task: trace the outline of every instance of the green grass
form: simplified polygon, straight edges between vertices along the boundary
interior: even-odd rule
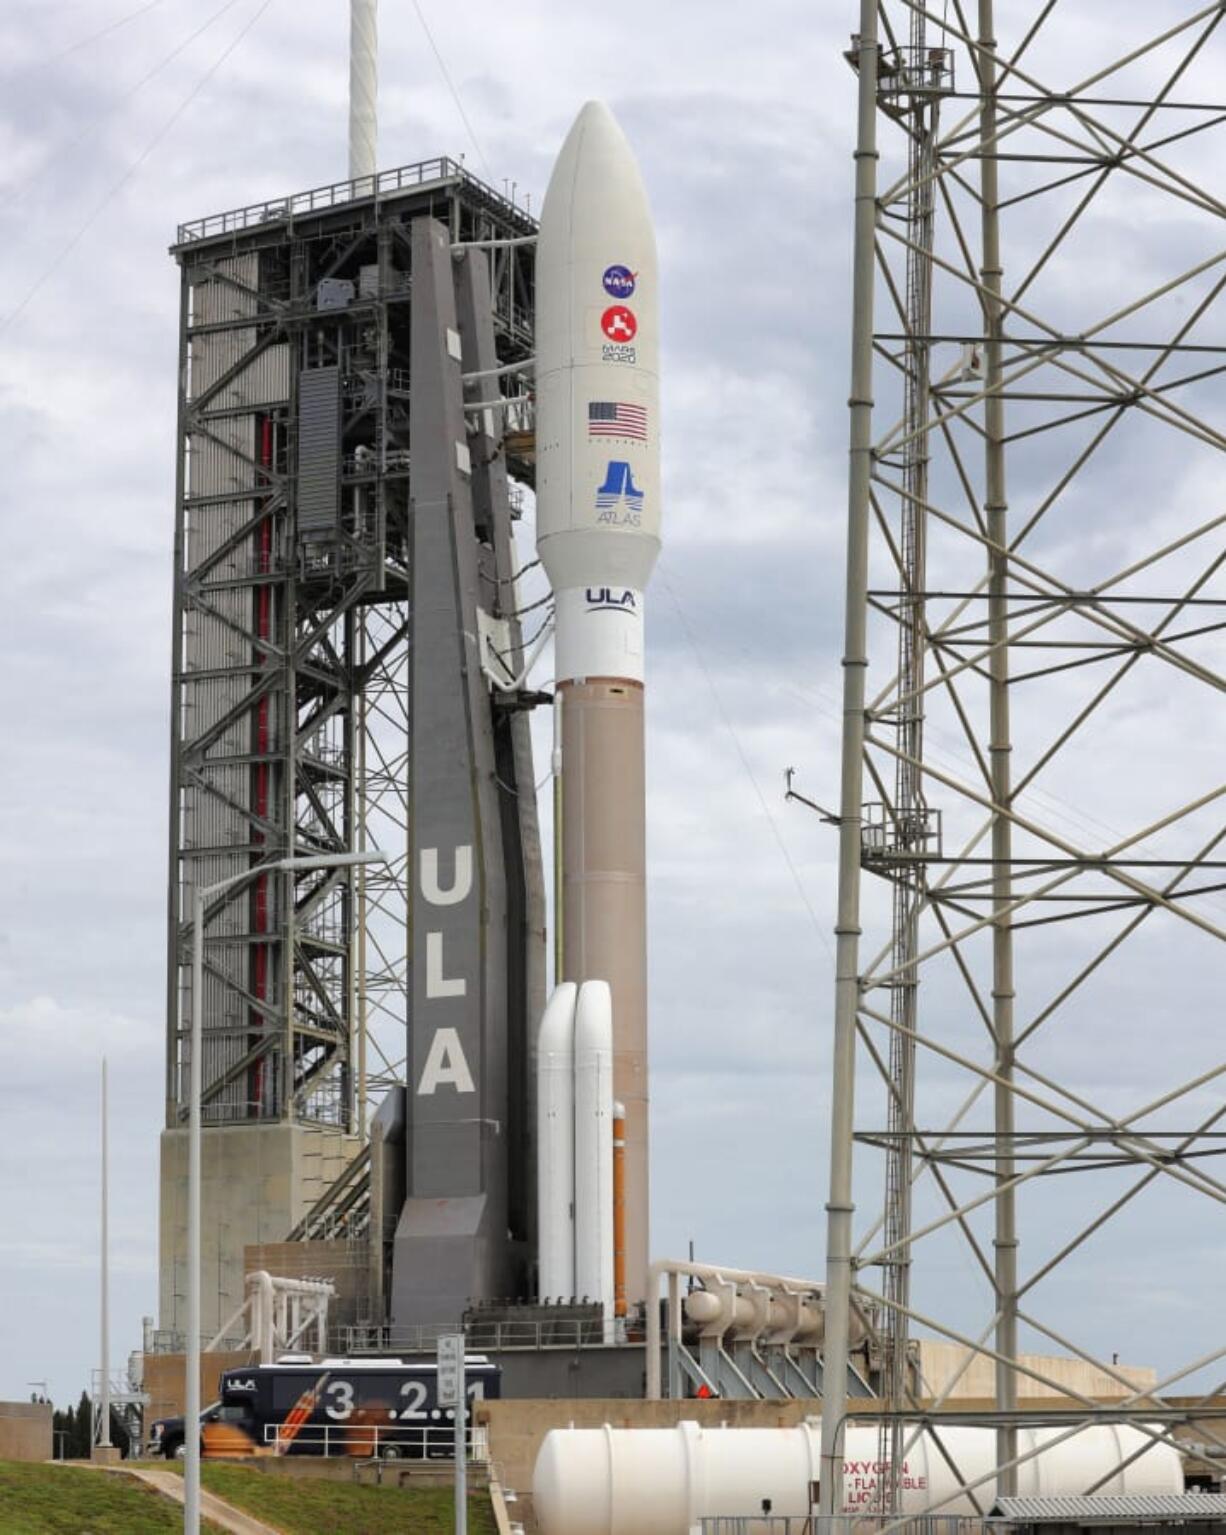
[[[205,1489],[290,1535],[320,1535],[320,1531],[346,1535],[451,1535],[454,1530],[454,1501],[450,1488],[398,1488],[361,1485],[333,1480],[274,1475],[234,1465],[206,1464],[201,1468]],[[469,1497],[468,1528],[472,1535],[496,1535],[488,1494],[482,1493]],[[8,1534],[0,1525],[0,1535]]]
[[[0,1462],[0,1535],[172,1535],[183,1530],[182,1509],[133,1478],[82,1467],[53,1466],[37,1463]]]

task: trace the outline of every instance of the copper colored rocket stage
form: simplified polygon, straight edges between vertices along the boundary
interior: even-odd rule
[[[607,981],[612,993],[613,1092],[626,1111],[624,1160],[626,1298],[632,1303],[645,1297],[649,1232],[646,966],[643,597],[660,545],[657,259],[647,198],[631,149],[607,106],[586,104],[565,141],[546,194],[537,248],[537,546],[556,599],[555,655],[562,724],[562,825],[564,969],[568,982]]]

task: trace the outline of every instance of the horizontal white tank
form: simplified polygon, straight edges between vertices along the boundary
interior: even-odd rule
[[[702,1517],[758,1515],[769,1498],[773,1515],[808,1516],[810,1487],[820,1476],[820,1422],[813,1420],[793,1428],[703,1428],[691,1421],[670,1429],[558,1429],[547,1434],[536,1462],[533,1484],[534,1509],[543,1535],[688,1535]],[[1140,1427],[1092,1426],[1054,1445],[1066,1429],[1018,1430],[1019,1456],[1047,1443],[1050,1447],[1017,1468],[1019,1496],[1078,1495],[1105,1477],[1102,1494],[1169,1494],[1183,1491],[1182,1461],[1170,1444],[1155,1444]],[[996,1430],[956,1426],[940,1430],[941,1442],[959,1469],[956,1477],[930,1434],[922,1435],[907,1456],[902,1475],[903,1511],[916,1514],[938,1504],[941,1514],[975,1514],[975,1505],[959,1485],[990,1477],[975,1493],[986,1512],[995,1500]],[[869,1425],[846,1430],[844,1512],[871,1513],[878,1494],[878,1428]],[[1148,1445],[1146,1453],[1121,1470],[1114,1467]]]

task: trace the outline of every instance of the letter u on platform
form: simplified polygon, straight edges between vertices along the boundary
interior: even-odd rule
[[[449,888],[445,890],[441,886],[439,864],[439,848],[422,848],[420,856],[420,882],[422,895],[431,905],[446,906],[458,904],[464,900],[473,888],[473,862],[471,845],[460,845],[455,850],[453,861],[453,877]]]

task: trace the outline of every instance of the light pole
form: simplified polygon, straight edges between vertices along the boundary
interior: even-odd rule
[[[184,1535],[199,1535],[200,1525],[200,1304],[202,1028],[205,912],[209,902],[227,889],[262,874],[284,871],[292,872],[387,862],[387,855],[377,849],[361,852],[283,858],[205,886],[196,886],[193,897],[193,936],[189,1073],[189,1109],[187,1335],[184,1427]]]
[[[98,1433],[97,1444],[99,1449],[111,1448],[110,1431],[109,1331],[109,1283],[108,1154],[108,1096],[107,1061],[104,1055],[101,1070],[101,1201],[100,1224],[100,1325],[101,1359]]]

